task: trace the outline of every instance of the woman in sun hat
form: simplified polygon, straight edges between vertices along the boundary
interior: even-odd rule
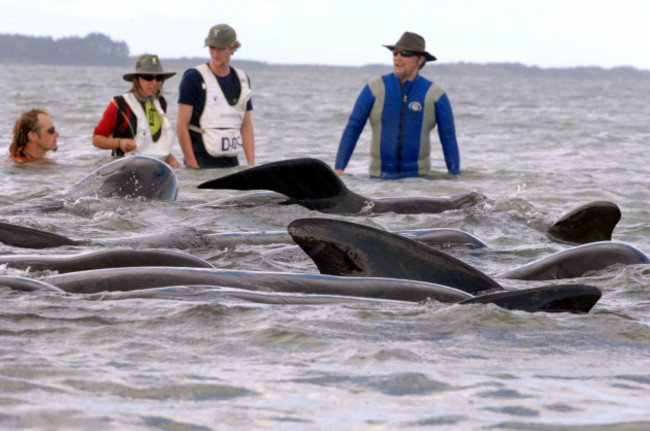
[[[144,155],[153,157],[163,160],[173,167],[182,167],[171,153],[171,147],[174,137],[174,133],[169,120],[166,115],[167,103],[161,93],[162,88],[165,80],[173,76],[176,72],[165,72],[157,55],[149,54],[142,54],[137,60],[135,67],[135,72],[123,75],[124,80],[132,83],[131,89],[124,95],[113,98],[106,109],[100,122],[95,128],[92,141],[95,146],[102,149],[110,149],[113,156],[120,157],[126,155]]]

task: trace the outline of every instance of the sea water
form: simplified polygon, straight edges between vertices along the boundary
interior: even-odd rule
[[[106,295],[51,295],[0,291],[0,429],[183,430],[234,429],[536,429],[540,430],[607,429],[644,430],[650,428],[650,267],[639,265],[612,269],[569,281],[597,286],[604,296],[587,315],[512,312],[489,305],[398,304],[272,305],[230,300],[119,299]],[[445,227],[466,230],[489,244],[487,249],[448,247],[443,250],[491,275],[567,248],[546,238],[543,231],[560,215],[584,203],[600,199],[616,202],[623,212],[613,238],[650,254],[650,128],[650,81],[436,74],[436,66],[427,66],[422,73],[446,89],[454,110],[463,174],[458,180],[448,177],[435,131],[433,135],[432,178],[380,181],[367,179],[370,132],[365,129],[343,179],[350,189],[367,196],[442,196],[476,190],[489,198],[478,207],[439,214],[324,215],[298,206],[208,209],[200,204],[245,192],[197,189],[197,184],[235,170],[177,170],[181,188],[176,202],[89,200],[49,213],[30,208],[29,201],[66,189],[111,157],[91,144],[92,133],[110,99],[129,89],[121,76],[131,68],[2,65],[0,75],[0,150],[7,152],[14,122],[24,109],[46,107],[60,133],[58,152],[47,155],[53,162],[21,165],[1,164],[0,211],[17,205],[24,210],[8,212],[0,221],[32,227],[86,241],[82,245],[41,251],[47,254],[67,254],[101,248],[100,240],[190,229],[201,233],[283,231],[292,220],[304,217],[334,217],[392,231]],[[251,69],[257,164],[297,157],[315,157],[332,165],[343,128],[359,91],[375,73],[365,68],[289,67]],[[203,258],[220,268],[315,273],[316,266],[296,245],[276,244],[215,249],[197,246],[180,250]],[[177,89],[182,71],[164,84],[171,119],[175,125]],[[40,277],[45,274],[0,267],[0,274]],[[538,286],[541,282],[499,281],[513,289]],[[0,245],[1,254],[34,253],[24,249]],[[176,141],[173,152],[180,161],[183,157]]]

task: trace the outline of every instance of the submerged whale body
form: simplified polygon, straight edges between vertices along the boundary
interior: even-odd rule
[[[178,179],[172,168],[162,161],[146,156],[127,156],[108,163],[94,170],[72,186],[63,191],[25,202],[1,208],[0,214],[7,214],[30,213],[34,211],[49,212],[60,210],[66,208],[66,201],[75,200],[86,197],[99,199],[104,198],[144,198],[156,200],[175,200],[178,192]]]
[[[433,300],[445,303],[490,303],[511,310],[586,313],[596,304],[601,294],[597,288],[585,285],[557,286],[545,286],[532,289],[485,295],[478,298],[464,291],[446,286],[412,280],[370,277],[341,277],[326,275],[226,270],[203,268],[140,267],[89,270],[45,277],[42,281],[70,293],[91,294],[103,292],[122,292],[139,291],[142,296],[148,294],[142,289],[158,289],[175,286],[188,288],[194,286],[242,289],[254,292],[299,294],[304,295],[331,295],[335,296],[416,302]],[[293,303],[290,297],[285,296],[280,303]],[[297,303],[305,303],[305,297],[301,297]],[[349,301],[342,299],[334,302]],[[313,298],[318,302],[322,299]]]
[[[616,265],[632,265],[650,263],[649,258],[639,250],[627,244],[612,242],[596,242],[575,247],[555,253],[514,269],[497,274],[499,278],[526,280],[542,280],[575,278],[583,276],[589,273],[603,270]]]
[[[159,248],[174,248],[209,247],[227,248],[240,244],[259,245],[277,243],[294,243],[287,232],[216,233],[212,234],[200,234],[196,231],[186,230],[182,232],[168,231],[170,232],[111,239],[98,243],[102,245]],[[584,204],[562,216],[549,230],[549,238],[566,243],[588,243],[594,238],[610,238],[617,222],[616,212],[620,212],[616,204],[609,202],[597,201]],[[0,242],[10,246],[36,249],[93,243],[97,243],[89,240],[79,240],[32,228],[0,222]],[[475,247],[487,247],[485,243],[469,233],[455,229],[442,228],[407,230],[396,232],[429,245],[448,244],[457,244]],[[583,222],[585,214],[589,214],[590,223]]]
[[[127,267],[99,269],[61,274],[45,277],[42,281],[56,286],[69,293],[98,293],[104,291],[126,291],[169,286],[192,285],[207,285],[276,292],[355,296],[416,302],[429,298],[448,303],[470,298],[468,293],[451,287],[416,281],[390,278],[353,278],[314,274],[233,270],[226,270],[210,268],[156,267]]]
[[[371,227],[340,220],[311,218],[294,220],[287,228],[294,240],[314,262],[321,273],[345,276],[398,277],[448,285],[473,293],[502,288],[498,283],[480,271],[459,260],[416,241]],[[502,278],[545,280],[578,277],[592,271],[601,270],[616,264],[630,264],[645,263],[649,260],[643,253],[628,245],[618,243],[602,242],[582,246],[556,253],[520,268],[501,275]]]
[[[50,292],[62,294],[67,293],[57,287],[39,280],[24,277],[12,276],[0,276],[0,289],[4,288],[16,291],[27,292]]]
[[[130,156],[115,160],[95,170],[70,188],[68,194],[73,197],[89,196],[101,198],[118,197],[133,198],[142,197],[157,200],[175,200],[178,192],[178,182],[176,174],[170,166],[161,160],[145,156]]]
[[[0,264],[8,267],[33,271],[55,271],[59,273],[75,272],[96,269],[119,267],[152,266],[188,267],[210,268],[214,267],[208,262],[195,256],[179,252],[167,250],[143,250],[121,249],[108,249],[81,253],[63,255],[59,254],[55,255],[0,255]]]
[[[270,190],[284,196],[268,195],[268,202],[286,204],[297,204],[309,209],[326,213],[343,214],[376,213],[390,212],[406,214],[427,213],[437,213],[474,206],[484,201],[485,197],[479,193],[472,192],[446,197],[414,197],[374,199],[357,194],[348,189],[338,175],[326,164],[318,159],[302,158],[274,162],[250,168],[199,184],[198,189]],[[224,203],[232,204],[238,200],[254,199],[257,203],[264,202],[263,196],[258,195],[228,199]]]
[[[104,246],[144,248],[171,248],[184,249],[196,247],[207,247],[223,249],[234,247],[241,244],[252,245],[283,244],[295,244],[288,232],[253,232],[243,233],[239,232],[204,234],[199,233],[194,230],[174,231],[110,239],[102,241],[78,240],[45,231],[13,224],[0,222],[0,243],[15,247],[35,249],[51,248],[72,245],[96,244]],[[471,247],[486,247],[485,243],[478,238],[461,230],[445,228],[432,229],[408,230],[397,233],[430,245],[459,245]]]
[[[506,291],[467,299],[459,302],[459,304],[486,304],[491,303],[507,309],[529,311],[562,312],[570,310],[576,310],[573,312],[589,312],[589,304],[594,305],[600,298],[602,294],[598,288],[591,286],[579,284],[571,284],[573,285],[549,286],[527,289],[523,296],[520,291]]]

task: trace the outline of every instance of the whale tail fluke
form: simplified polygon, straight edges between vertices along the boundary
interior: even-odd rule
[[[0,242],[10,246],[26,248],[39,249],[64,246],[65,245],[78,245],[79,241],[74,240],[61,235],[40,230],[12,224],[0,222]]]
[[[608,201],[594,201],[583,205],[563,215],[548,229],[547,234],[550,239],[564,243],[575,244],[584,244],[592,242],[605,241],[611,240],[613,231],[615,227],[621,218],[621,210],[616,204]]]
[[[521,290],[492,293],[460,301],[458,304],[484,304],[491,303],[506,309],[533,312],[561,312],[588,313],[598,301],[603,293],[597,288],[589,285],[576,284],[572,285],[553,285]]]

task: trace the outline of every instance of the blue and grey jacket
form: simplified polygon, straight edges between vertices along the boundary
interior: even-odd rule
[[[438,86],[418,75],[414,80],[405,82],[403,89],[398,77],[392,73],[372,79],[363,89],[356,102],[340,142],[335,164],[335,169],[344,169],[347,165],[366,122],[369,117],[372,130],[372,137],[370,153],[370,176],[388,179],[430,175],[430,133],[436,124],[448,171],[455,175],[460,174],[460,160],[451,105],[445,92]]]

